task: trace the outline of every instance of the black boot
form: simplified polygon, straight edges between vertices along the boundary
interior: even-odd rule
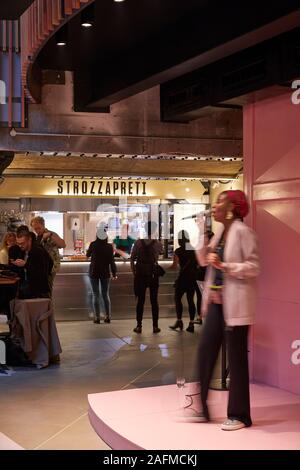
[[[136,333],[142,333],[142,325],[139,325],[139,324],[132,330]]]
[[[180,319],[176,320],[176,321],[174,325],[170,325],[169,328],[173,330],[176,330],[178,328],[181,330],[183,330],[183,323],[181,319]]]
[[[190,332],[194,332],[194,324],[193,322],[189,322],[189,325],[186,329],[186,331]]]

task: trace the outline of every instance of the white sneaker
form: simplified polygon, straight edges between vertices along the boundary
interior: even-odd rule
[[[238,430],[243,428],[246,427],[245,423],[242,422],[236,419],[232,419],[228,418],[221,426],[222,431],[223,430],[230,431]]]

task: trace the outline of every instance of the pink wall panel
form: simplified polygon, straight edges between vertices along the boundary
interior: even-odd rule
[[[251,202],[252,212],[248,222],[252,224],[258,234],[262,261],[262,270],[259,280],[257,318],[252,337],[252,371],[254,379],[300,394],[300,134],[299,130],[300,120],[300,106],[291,104],[291,92],[278,97],[244,107],[244,147],[245,169],[245,186]]]
[[[298,225],[299,233],[280,219],[280,210],[294,211],[300,213],[300,201],[285,201],[283,202],[265,202],[257,205],[256,218],[256,230],[259,235],[260,250],[262,255],[263,260],[261,273],[259,281],[259,293],[260,297],[271,299],[276,299],[281,302],[296,302],[300,304],[300,272],[299,268],[300,252],[300,217],[296,219],[291,220],[291,226],[294,222]],[[277,205],[279,209],[278,214],[276,213]],[[299,310],[299,319],[300,317],[300,308]]]
[[[258,381],[266,383],[273,386],[292,391],[300,394],[300,339],[299,330],[295,329],[295,325],[299,320],[299,306],[295,302],[288,305],[284,302],[261,299],[258,304],[258,310],[264,314],[258,316],[255,328],[255,338],[253,358],[254,362],[254,378]],[[299,341],[299,346],[296,346],[296,341]]]
[[[254,169],[254,181],[259,182],[274,181],[297,176],[300,177],[300,161],[299,157],[300,145],[299,134],[300,112],[300,107],[291,103],[291,92],[280,97],[262,101],[253,105],[254,111],[254,133],[253,135],[255,148]],[[273,107],[276,106],[276,111]],[[283,174],[280,172],[284,170]]]

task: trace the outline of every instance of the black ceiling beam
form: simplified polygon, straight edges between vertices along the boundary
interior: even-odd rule
[[[199,117],[197,110],[207,107],[231,107],[230,101],[234,98],[244,96],[253,92],[284,83],[300,77],[300,27],[289,32],[233,55],[227,58],[165,83],[161,87],[161,116],[163,121],[188,121]]]
[[[295,11],[295,1],[285,5],[287,9],[283,10],[283,5],[277,9],[271,9],[262,3],[253,17],[253,4],[238,3],[229,1],[219,6],[217,14],[212,3],[203,13],[203,17],[196,15],[186,23],[184,28],[178,24],[165,31],[165,37],[159,36],[133,50],[128,54],[110,62],[94,64],[92,68],[92,100],[87,104],[87,108],[107,106],[147,89],[194,70],[208,63],[212,63],[235,52],[261,42],[279,33],[282,27],[284,31],[299,25],[300,19],[299,2]],[[294,9],[288,16],[279,16],[290,9]],[[168,42],[164,38],[169,38]],[[202,18],[206,19],[202,22]]]
[[[270,4],[266,2],[231,0],[216,2],[205,0],[154,0],[147,2],[132,0],[118,5],[110,0],[95,0],[95,26],[87,31],[83,31],[79,14],[68,22],[68,42],[66,47],[58,49],[54,38],[50,39],[38,56],[37,61],[41,69],[74,70],[74,87],[75,109],[82,111],[94,111],[106,109],[112,104],[151,87],[164,83],[208,65],[294,28],[300,24],[300,13],[299,0],[287,0]]]
[[[1,176],[5,169],[10,165],[13,160],[14,156],[14,152],[8,151],[0,151],[0,176]]]
[[[35,0],[2,0],[0,3],[0,19],[3,20],[15,20],[19,18],[29,7],[33,2]]]

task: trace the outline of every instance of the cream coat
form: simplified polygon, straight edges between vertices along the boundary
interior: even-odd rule
[[[224,283],[222,292],[224,320],[227,326],[250,325],[254,323],[256,302],[256,277],[258,276],[260,269],[257,238],[255,232],[245,224],[239,220],[235,220],[232,224],[228,232],[224,252]],[[222,235],[225,227],[213,237],[208,245],[203,244],[203,247],[197,250],[197,256],[199,263],[203,266],[207,265],[206,256],[209,252],[214,252]],[[214,282],[215,270],[212,266],[208,266],[206,276],[202,301],[202,314],[206,315],[210,301],[210,285]]]

